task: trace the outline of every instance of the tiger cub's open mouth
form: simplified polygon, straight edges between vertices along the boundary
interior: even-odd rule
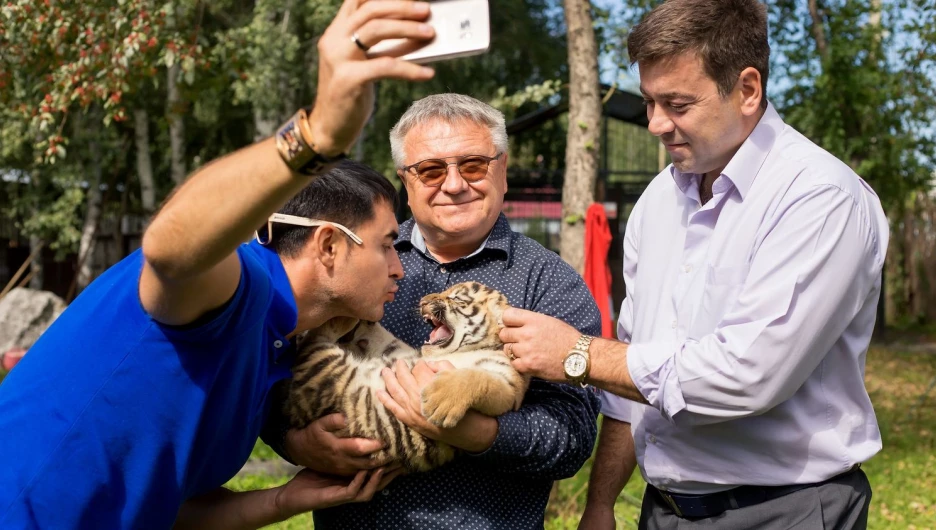
[[[429,337],[425,344],[433,346],[445,346],[453,340],[454,333],[452,329],[447,323],[445,319],[445,308],[443,304],[437,303],[430,303],[421,307],[421,312],[425,322],[433,327]]]
[[[444,321],[435,319],[427,316],[426,322],[433,326],[433,329],[428,340],[427,339],[426,344],[437,346],[443,346],[448,344],[452,339],[454,334],[452,330],[448,327]]]

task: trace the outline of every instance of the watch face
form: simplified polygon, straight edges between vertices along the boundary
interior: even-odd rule
[[[587,367],[587,361],[584,355],[577,353],[572,353],[565,359],[564,364],[565,373],[571,377],[579,377],[583,375]]]

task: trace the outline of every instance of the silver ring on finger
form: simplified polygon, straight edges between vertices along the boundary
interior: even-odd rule
[[[358,48],[364,52],[368,51],[370,47],[362,43],[356,31],[351,35],[351,39]]]
[[[516,355],[513,353],[512,348],[512,343],[509,343],[505,345],[505,352],[509,359],[512,361],[517,359]]]

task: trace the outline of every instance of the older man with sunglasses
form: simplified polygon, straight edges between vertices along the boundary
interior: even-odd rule
[[[373,81],[384,78],[426,80],[433,71],[392,57],[368,60],[360,44],[393,37],[427,40],[434,32],[425,22],[429,4],[413,2],[347,0],[320,40],[317,99],[310,116],[299,110],[276,135],[203,167],[175,192],[149,226],[141,248],[97,278],[56,321],[0,386],[0,456],[0,528],[200,528],[257,528],[311,509],[368,499],[394,475],[380,470],[343,479],[304,470],[286,485],[272,490],[236,493],[221,488],[246,462],[267,415],[269,387],[290,374],[292,337],[339,315],[379,320],[403,272],[393,244],[398,228],[393,214],[396,192],[384,177],[356,163],[339,162],[365,124],[373,102]],[[256,243],[242,245],[261,224]]]
[[[430,336],[431,327],[414,311],[421,297],[464,281],[478,281],[502,291],[512,305],[550,314],[589,334],[600,334],[599,312],[581,277],[554,253],[512,230],[501,211],[507,186],[508,141],[503,115],[488,105],[465,95],[439,94],[416,101],[391,131],[393,157],[408,194],[413,218],[403,223],[395,245],[406,273],[381,324],[415,348]],[[590,455],[596,436],[597,397],[584,387],[534,380],[520,409],[494,418],[471,411],[455,428],[443,429],[430,424],[420,413],[420,389],[432,379],[435,370],[419,363],[412,372],[402,365],[384,374],[388,392],[381,400],[398,418],[425,435],[462,449],[463,455],[441,469],[400,477],[369,502],[314,511],[316,530],[376,528],[491,529],[542,529],[546,504],[553,481],[573,475]],[[310,428],[286,434],[286,452],[299,463],[327,473],[349,474],[374,465],[367,455],[381,445],[372,440],[338,438],[332,433],[342,425],[342,418],[329,415]]]

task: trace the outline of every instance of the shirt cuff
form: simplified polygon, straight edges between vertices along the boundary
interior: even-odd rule
[[[487,449],[479,453],[466,453],[473,458],[497,459],[504,457],[510,458],[528,453],[531,445],[529,429],[522,415],[517,412],[508,412],[496,418],[498,425],[498,432],[492,445]]]
[[[602,390],[599,396],[601,404],[601,414],[622,422],[632,423],[632,419],[633,415],[632,410],[632,401],[607,391]]]
[[[660,411],[665,418],[672,422],[675,414],[685,409],[686,405],[678,377],[676,366],[676,358],[682,346],[670,343],[645,343],[629,345],[627,352],[627,366],[634,384],[650,405]]]

